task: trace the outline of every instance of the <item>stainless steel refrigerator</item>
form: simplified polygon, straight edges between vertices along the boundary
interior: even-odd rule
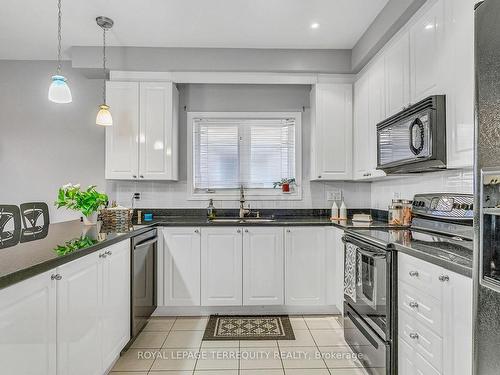
[[[500,371],[500,0],[486,0],[477,4],[475,9],[476,105],[475,154],[475,248],[474,271],[474,303],[475,321],[474,344],[474,369],[476,375],[498,375]]]

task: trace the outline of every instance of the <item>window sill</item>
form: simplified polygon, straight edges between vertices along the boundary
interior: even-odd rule
[[[289,193],[283,193],[279,191],[275,192],[259,192],[248,190],[250,191],[245,190],[245,201],[297,201],[302,200],[302,193],[300,189],[297,189],[300,191],[296,191]],[[218,193],[217,192],[211,193],[199,193],[191,192],[191,196],[187,199],[191,201],[207,200],[212,199],[222,201],[236,201],[240,199],[240,194],[238,190],[237,192],[225,193],[222,192]]]

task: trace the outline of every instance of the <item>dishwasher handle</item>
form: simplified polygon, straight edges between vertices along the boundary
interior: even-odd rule
[[[157,243],[158,240],[157,237],[151,239],[134,245],[133,250],[141,248],[146,247],[155,243]]]

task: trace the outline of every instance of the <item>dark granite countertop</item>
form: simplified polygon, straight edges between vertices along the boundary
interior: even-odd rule
[[[123,228],[119,231],[113,230],[107,230],[100,225],[87,227],[78,221],[73,221],[58,223],[28,231],[24,230],[2,233],[0,240],[0,289],[41,273],[45,272],[58,266],[144,232],[153,227],[184,226],[210,227],[227,226],[333,226],[345,229],[390,228],[386,221],[376,220],[370,223],[353,223],[352,220],[331,222],[327,216],[322,216],[308,210],[306,215],[289,216],[281,215],[277,216],[274,221],[266,222],[211,222],[203,215],[163,216],[156,215],[153,221],[134,225],[128,228]],[[296,213],[305,213],[301,211]]]
[[[354,232],[347,231],[346,233],[358,237],[365,237],[382,245],[386,244],[393,250],[407,254],[463,275],[472,278],[473,249],[473,241],[467,240],[460,240],[440,235],[435,235],[415,230],[394,230],[367,229]]]
[[[99,224],[95,226],[84,226],[79,220],[53,224],[43,227],[38,227],[34,230],[20,230],[1,233],[0,245],[0,289],[49,270],[78,258],[94,252],[113,244],[149,230],[148,226],[124,228],[119,231],[108,231]],[[83,248],[71,250],[70,247],[79,247]]]

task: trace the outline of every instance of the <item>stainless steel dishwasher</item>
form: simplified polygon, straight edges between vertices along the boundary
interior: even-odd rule
[[[157,284],[156,269],[158,240],[156,228],[132,238],[131,267],[132,282],[131,289],[131,339],[133,340],[146,324],[149,318],[155,310],[157,306]]]

